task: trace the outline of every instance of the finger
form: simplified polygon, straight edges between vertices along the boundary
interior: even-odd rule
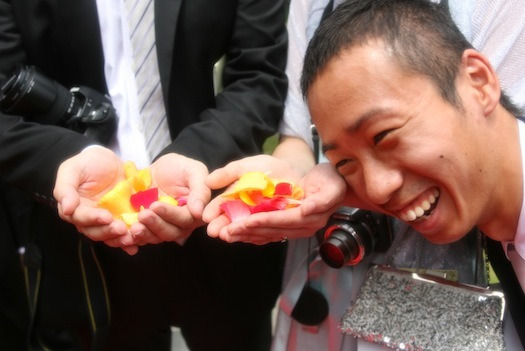
[[[306,216],[303,215],[301,209],[298,207],[283,210],[266,212],[260,212],[252,214],[245,219],[245,224],[247,228],[266,227],[298,228],[308,226],[308,227],[318,225],[323,226],[326,220],[332,212],[330,211],[320,213],[316,213]]]
[[[78,226],[86,227],[87,226],[108,225],[114,221],[113,216],[108,210],[100,208],[88,206],[80,205],[76,209],[70,216],[64,218]]]
[[[225,201],[219,196],[218,196],[208,203],[205,207],[203,211],[202,218],[204,222],[209,223],[221,215],[222,211],[220,208],[221,204]]]
[[[108,239],[103,240],[103,241],[107,246],[114,247],[119,247],[130,246],[135,245],[135,241],[130,233],[124,235],[110,238]]]
[[[120,248],[128,254],[128,255],[132,256],[138,253],[138,246],[135,245],[131,246],[125,246]]]
[[[308,237],[315,235],[318,229],[310,227],[292,228],[294,229],[286,228],[258,228],[249,230],[240,227],[228,232],[227,236],[223,236],[223,240],[227,241],[231,239],[231,241],[244,241],[248,239],[261,241],[265,240],[273,242],[280,241],[284,238],[293,239]]]
[[[227,226],[231,223],[230,219],[225,215],[221,215],[212,220],[207,226],[207,232],[210,237],[214,237],[215,238],[219,236],[221,229],[226,227]]]
[[[207,173],[207,170],[206,173],[197,173],[197,175],[190,177],[188,184],[190,192],[187,199],[187,205],[188,209],[193,217],[198,219],[202,218],[202,214],[205,206],[210,201],[211,197],[211,190],[205,185],[205,181]]]
[[[150,208],[150,210],[144,210],[139,213],[139,221],[144,224],[151,233],[163,241],[174,241],[182,235],[183,229],[187,227],[194,222],[188,210],[182,211],[168,211],[169,215],[158,208],[156,209],[164,215],[160,216]],[[179,215],[174,215],[174,213]]]
[[[206,178],[205,183],[209,188],[214,189],[220,189],[225,187],[231,184],[237,180],[243,174],[244,170],[240,165],[240,161],[234,161],[221,168],[215,170],[210,173]]]
[[[76,189],[78,186],[60,181],[59,181],[57,177],[57,182],[54,190],[53,195],[59,207],[59,214],[62,216],[68,216],[72,214],[80,203],[80,198]]]
[[[153,233],[141,222],[138,222],[133,224],[130,228],[130,232],[132,235],[135,244],[139,246],[143,246],[147,244],[157,244],[163,241]]]
[[[265,245],[271,243],[279,243],[277,242],[283,243],[289,239],[282,236],[277,237],[273,236],[263,237],[249,235],[237,236],[231,238],[232,240],[226,242],[234,243],[232,242],[240,242],[252,244],[257,245]]]
[[[189,210],[186,206],[181,207],[172,205],[157,201],[150,205],[149,210],[144,210],[139,213],[139,220],[146,225],[148,224],[144,222],[152,213],[156,216],[151,217],[152,224],[158,220],[164,221],[172,224],[177,227],[185,228],[193,225],[195,219],[192,215]]]
[[[104,241],[123,236],[127,233],[127,228],[124,222],[119,220],[111,222],[109,225],[101,225],[81,227],[77,226],[77,230],[85,235],[92,240],[97,241]]]
[[[341,205],[344,198],[344,193],[337,189],[331,189],[327,187],[321,190],[317,189],[316,191],[307,192],[307,195],[300,205],[301,212],[305,216],[317,213],[332,211]]]

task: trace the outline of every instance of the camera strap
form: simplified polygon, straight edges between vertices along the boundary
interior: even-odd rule
[[[82,237],[79,241],[78,248],[78,256],[80,261],[85,291],[86,304],[88,309],[92,334],[92,345],[91,349],[94,351],[103,349],[107,338],[110,322],[110,308],[108,291],[102,268],[99,262],[92,243],[86,238]]]
[[[91,332],[91,350],[96,351],[104,349],[110,322],[110,308],[108,294],[103,272],[96,255],[92,242],[84,236],[79,234],[78,244],[77,248],[85,294],[85,298]],[[21,221],[23,225],[19,232],[19,237],[16,241],[19,247],[18,252],[24,280],[29,312],[28,339],[28,350],[49,350],[49,347],[45,346],[46,342],[40,336],[34,319],[38,312],[38,304],[46,301],[41,301],[39,296],[43,267],[43,256],[35,238],[39,229],[30,227],[38,222],[31,220],[34,210],[34,202],[28,207],[24,211],[24,216],[30,216],[29,220]]]
[[[310,236],[308,239],[308,254],[305,262],[306,264],[306,280],[298,298],[290,314],[295,320],[304,325],[309,326],[316,326],[322,323],[327,317],[329,313],[329,306],[327,298],[318,290],[311,286],[310,279],[310,265],[319,257],[318,248],[312,251],[311,242],[315,236]]]
[[[37,307],[41,277],[42,256],[40,250],[34,242],[30,241],[24,246],[20,247],[19,251],[21,266],[23,272],[25,285],[26,295],[28,303],[29,313],[28,340],[29,347],[33,350],[37,350],[41,348],[41,343],[35,331],[35,327],[34,323]]]

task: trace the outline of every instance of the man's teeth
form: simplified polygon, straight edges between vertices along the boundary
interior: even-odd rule
[[[439,191],[435,190],[433,194],[429,196],[427,200],[423,201],[421,204],[401,215],[401,219],[407,222],[413,221],[425,215],[430,215],[431,211],[430,211],[433,207],[439,197]]]

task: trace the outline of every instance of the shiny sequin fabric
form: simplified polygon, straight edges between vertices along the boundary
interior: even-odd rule
[[[502,312],[504,308],[504,299],[501,293],[485,289],[441,281],[382,266],[377,266],[370,269],[365,282],[357,298],[350,306],[342,320],[341,327],[343,332],[373,342],[385,345],[396,350],[419,351],[425,350],[438,351],[501,351],[505,350],[502,328]]]

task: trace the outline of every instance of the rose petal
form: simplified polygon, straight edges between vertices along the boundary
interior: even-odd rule
[[[238,193],[240,200],[241,200],[246,204],[252,206],[254,206],[260,203],[264,197],[264,196],[261,191],[257,190],[253,190],[251,191],[243,191]]]
[[[249,172],[242,175],[237,182],[234,187],[233,191],[229,192],[223,194],[224,197],[237,198],[241,192],[253,191],[260,191],[263,195],[268,197],[273,195],[274,189],[274,185],[270,178],[265,174],[261,172]]]
[[[122,213],[120,217],[128,227],[137,222],[138,222],[138,213],[136,212],[132,212],[128,213]]]
[[[278,195],[287,196],[292,195],[292,192],[293,188],[292,184],[284,182],[279,182],[281,183],[276,184],[275,188],[274,195]]]
[[[98,206],[106,209],[112,213],[114,217],[118,218],[121,213],[131,212],[135,211],[131,205],[129,200],[132,193],[132,187],[129,181],[123,180],[118,183],[98,201]]]
[[[220,209],[225,213],[232,222],[240,220],[247,218],[251,214],[249,206],[244,203],[243,201],[239,200],[232,200],[224,202],[220,205]]]
[[[179,196],[175,198],[178,202],[178,206],[183,206],[187,204],[187,198],[182,196]]]
[[[298,200],[302,200],[304,197],[304,191],[301,186],[295,185],[294,184],[291,197],[294,199]]]
[[[124,164],[124,170],[126,178],[129,180],[135,192],[147,190],[151,185],[151,174],[148,168],[138,170],[134,162],[132,161],[126,161]]]
[[[175,206],[179,206],[179,201],[170,196],[165,195],[161,195],[160,197],[159,195],[158,201],[169,204]]]
[[[135,211],[140,211],[142,207],[147,209],[152,203],[158,200],[158,188],[151,188],[146,190],[138,192],[130,196],[129,200]]]
[[[257,205],[252,207],[251,209],[251,213],[264,212],[266,212],[278,210],[282,210],[286,208],[288,203],[287,199],[283,197],[277,196],[279,197],[265,198]]]

